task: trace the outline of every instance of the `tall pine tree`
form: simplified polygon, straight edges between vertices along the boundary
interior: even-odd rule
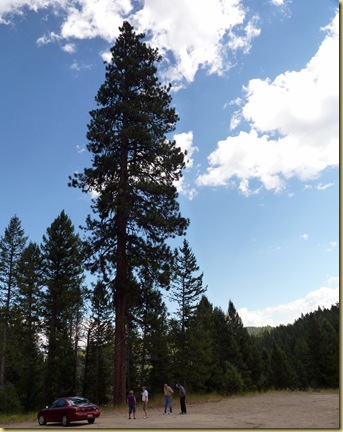
[[[158,81],[156,63],[162,59],[157,51],[143,42],[144,34],[136,34],[129,22],[124,22],[116,42],[111,50],[112,58],[106,65],[106,78],[96,97],[98,108],[92,111],[87,137],[89,142],[87,148],[93,154],[92,167],[74,175],[70,186],[81,188],[85,193],[96,193],[92,208],[97,217],[87,217],[87,229],[91,232],[88,251],[90,269],[95,272],[102,272],[104,278],[112,284],[115,313],[115,367],[113,404],[123,403],[126,398],[126,363],[127,299],[136,271],[150,263],[156,278],[167,281],[171,251],[166,244],[166,238],[184,234],[189,222],[180,215],[175,183],[180,177],[185,164],[184,155],[174,141],[167,139],[167,135],[174,130],[178,117],[171,105],[170,86],[163,85]]]

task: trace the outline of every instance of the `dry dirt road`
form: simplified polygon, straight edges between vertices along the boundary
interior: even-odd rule
[[[213,429],[252,429],[256,428],[267,429],[337,429],[341,427],[339,393],[311,392],[294,392],[282,391],[246,396],[236,396],[195,404],[187,403],[187,415],[179,415],[178,399],[174,396],[173,405],[174,411],[172,415],[162,415],[162,408],[149,408],[148,419],[144,419],[140,402],[137,407],[136,419],[128,420],[127,410],[102,412],[100,417],[94,424],[90,425],[86,422],[72,423],[70,427],[82,430],[93,428],[98,429]],[[10,431],[20,429],[33,429],[41,431],[52,431],[62,428],[61,424],[49,424],[43,427],[39,426],[36,420],[18,423],[0,424],[0,428]]]

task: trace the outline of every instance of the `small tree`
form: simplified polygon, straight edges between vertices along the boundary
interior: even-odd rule
[[[184,335],[187,328],[189,320],[192,316],[202,294],[206,293],[207,287],[203,287],[203,273],[196,275],[199,270],[195,256],[190,247],[188,241],[184,238],[183,246],[175,250],[175,262],[172,283],[172,287],[169,298],[178,304],[176,315],[179,319],[182,334]]]
[[[170,300],[177,303],[176,315],[177,319],[171,321],[173,339],[175,346],[174,365],[175,369],[179,371],[179,379],[185,382],[188,375],[190,365],[186,362],[188,347],[187,332],[191,318],[194,316],[194,312],[200,300],[201,295],[205,293],[207,287],[203,287],[203,273],[197,274],[199,270],[195,256],[190,247],[188,241],[184,238],[183,246],[175,250],[175,264],[174,264],[170,295],[169,296]]]

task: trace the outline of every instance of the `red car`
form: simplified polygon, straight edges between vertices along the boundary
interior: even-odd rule
[[[61,422],[63,426],[68,426],[72,422],[76,421],[87,420],[90,424],[94,423],[96,418],[100,417],[100,410],[98,406],[92,403],[87,398],[76,396],[71,397],[64,397],[55,400],[50,407],[41,410],[37,415],[38,423],[42,426],[49,422]]]

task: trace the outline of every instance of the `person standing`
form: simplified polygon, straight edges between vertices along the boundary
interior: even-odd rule
[[[147,416],[148,398],[148,392],[146,387],[144,385],[142,388],[142,394],[141,392],[142,397],[143,407],[144,414],[144,418],[145,418],[149,417]]]
[[[186,413],[186,393],[185,388],[181,385],[177,383],[176,386],[176,387],[179,391],[180,399],[180,404],[181,410],[180,414],[185,415]]]
[[[172,396],[174,392],[171,387],[168,386],[168,384],[164,384],[164,414],[163,412],[164,416],[167,412],[168,406],[169,408],[169,415],[172,414]]]
[[[129,410],[129,419],[131,419],[131,414],[133,414],[133,418],[136,419],[135,415],[136,409],[136,399],[132,390],[130,390],[127,399]]]

